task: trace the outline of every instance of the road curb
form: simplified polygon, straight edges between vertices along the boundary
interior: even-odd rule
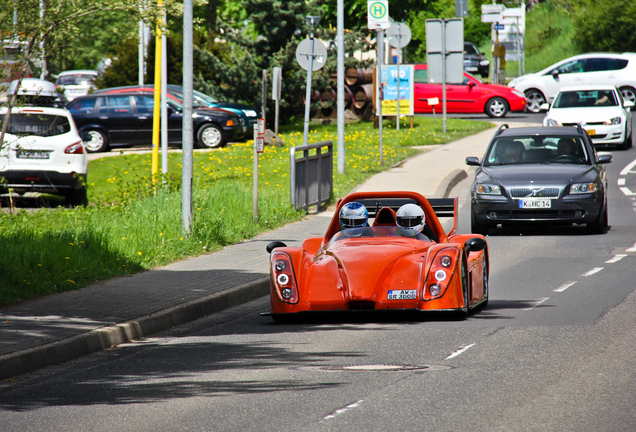
[[[442,197],[447,198],[454,187],[460,182],[468,177],[468,175],[465,170],[459,169],[455,169],[443,179],[436,192],[435,197]]]
[[[0,379],[8,378],[48,366],[64,362],[154,334],[171,328],[247,302],[264,296],[269,293],[269,275],[251,282],[178,305],[163,309],[130,321],[120,323],[115,325],[98,328],[89,332],[44,345],[0,356]]]

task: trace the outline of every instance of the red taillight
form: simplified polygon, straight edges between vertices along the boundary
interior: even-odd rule
[[[450,283],[457,267],[459,252],[457,248],[450,247],[438,250],[428,271],[423,294],[423,300],[429,300],[440,297],[444,294]]]
[[[66,147],[64,151],[65,154],[83,154],[84,152],[84,146],[82,141],[77,142]]]
[[[298,290],[291,258],[288,253],[280,251],[273,251],[270,257],[271,272],[270,272],[273,284],[277,293],[279,300],[286,303],[294,304],[298,302]]]

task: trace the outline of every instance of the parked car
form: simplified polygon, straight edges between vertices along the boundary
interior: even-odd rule
[[[65,109],[46,107],[12,107],[0,152],[0,190],[4,193],[10,189],[19,194],[30,192],[37,192],[62,195],[70,205],[87,205],[86,182],[88,161],[84,143],[69,111]],[[7,118],[8,108],[4,107],[0,109],[0,129]]]
[[[209,108],[220,108],[237,113],[242,117],[246,127],[246,137],[251,137],[253,133],[253,125],[257,123],[259,116],[257,109],[248,105],[240,104],[229,102],[222,102],[215,99],[210,96],[193,89],[193,107],[200,109]],[[141,91],[154,92],[154,85],[133,86],[128,86],[116,87],[97,91],[100,93],[123,93],[135,91]],[[183,104],[183,87],[178,85],[168,84],[167,89],[167,93],[172,98]]]
[[[541,105],[547,102],[551,103],[560,88],[565,87],[583,85],[614,85],[619,89],[624,99],[636,103],[636,53],[625,53],[621,54],[609,53],[587,53],[568,58],[538,72],[521,76],[512,80],[507,86],[523,92],[526,96],[527,102],[527,111],[539,113]]]
[[[632,114],[631,110],[634,106],[633,102],[624,100],[615,86],[601,85],[591,86],[567,87],[561,89],[557,94],[552,105],[546,104],[542,105],[541,109],[549,109],[543,121],[543,126],[575,126],[579,123],[588,132],[595,146],[606,145],[615,145],[619,148],[625,150],[632,146]]]
[[[79,97],[70,102],[68,106],[79,129],[88,132],[91,138],[86,144],[89,152],[107,151],[110,147],[150,144],[152,140],[154,100],[153,96],[145,91],[120,93],[97,93]],[[215,148],[223,146],[226,142],[244,137],[246,128],[241,117],[235,113],[219,108],[193,109],[193,128],[195,145],[201,148]],[[182,140],[183,106],[176,98],[169,97],[167,101],[168,109],[168,141],[172,144],[180,144]]]
[[[16,98],[13,105],[18,106],[58,107],[59,108],[64,108],[67,102],[64,96],[58,92],[54,84],[48,81],[36,78],[23,78],[11,81],[8,85],[4,84],[0,84],[0,105],[6,106],[10,100],[10,97],[15,94]]]
[[[447,113],[484,113],[490,117],[498,118],[503,117],[510,111],[523,111],[527,101],[522,93],[502,85],[487,84],[465,71],[463,82],[458,84],[446,83]],[[414,113],[432,113],[434,107],[437,113],[442,111],[442,84],[428,84],[427,64],[416,64],[414,72]],[[429,100],[437,98],[440,103],[436,106],[429,104]]]
[[[383,313],[388,311],[459,312],[465,315],[488,304],[489,265],[488,246],[483,236],[457,233],[457,199],[427,199],[413,191],[394,191],[390,192],[356,192],[341,199],[324,236],[306,238],[300,247],[287,247],[285,243],[278,241],[269,243],[266,248],[270,255],[270,300],[271,312],[264,312],[275,320],[283,320],[328,311],[332,313],[355,313],[361,310]],[[443,216],[452,217],[455,223],[447,234],[438,218]]]
[[[480,52],[478,48],[471,42],[464,41],[464,70],[469,73],[478,74],[484,77],[488,77],[490,65],[489,60],[485,56],[483,52]]]
[[[536,127],[514,128],[502,125],[495,134],[481,162],[475,157],[466,157],[466,164],[478,167],[471,189],[471,226],[474,233],[486,234],[498,225],[543,224],[586,224],[589,233],[605,233],[608,227],[607,204],[607,178],[604,164],[611,162],[612,154],[597,154],[589,135],[579,124],[575,127]]]
[[[99,77],[99,72],[96,70],[72,70],[62,72],[57,76],[55,84],[59,91],[64,94],[65,98],[70,101],[79,96],[85,95],[96,89],[94,82]]]

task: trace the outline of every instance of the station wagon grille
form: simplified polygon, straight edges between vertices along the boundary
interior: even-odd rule
[[[520,199],[521,198],[550,198],[555,199],[559,197],[560,192],[560,188],[556,187],[520,187],[516,188],[511,188],[509,192],[512,198]]]

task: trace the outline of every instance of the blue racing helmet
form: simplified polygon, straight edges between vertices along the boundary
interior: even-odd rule
[[[368,222],[368,212],[366,208],[363,204],[353,201],[355,202],[350,202],[343,205],[340,211],[340,216],[339,214],[341,228],[354,228],[367,226]]]

